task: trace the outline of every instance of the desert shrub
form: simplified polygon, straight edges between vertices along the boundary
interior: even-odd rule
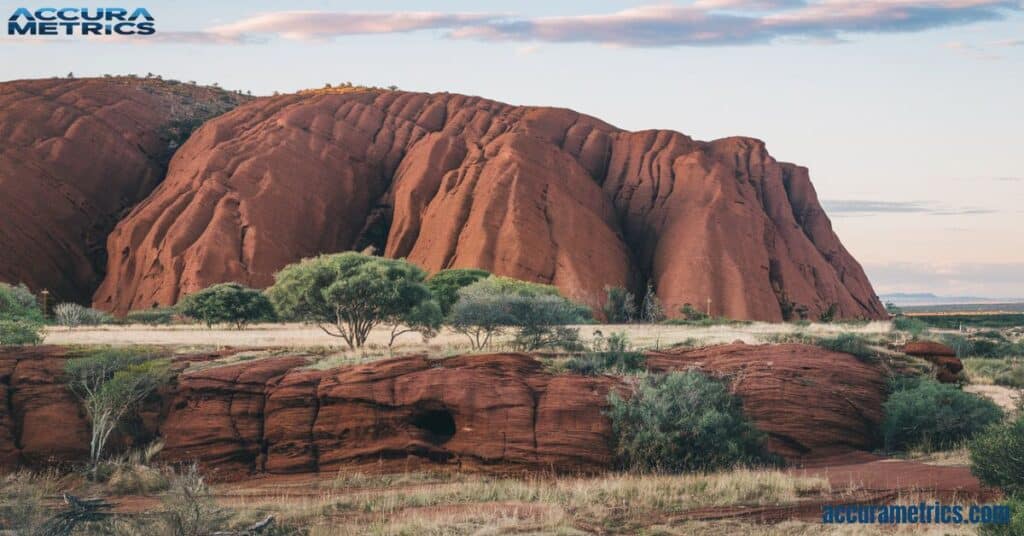
[[[1024,497],[1024,414],[1009,422],[996,424],[986,429],[975,437],[968,445],[971,462],[971,472],[985,484],[1000,488],[1008,494]]]
[[[113,321],[112,316],[104,312],[82,306],[75,303],[60,303],[54,309],[54,319],[58,325],[69,327],[75,327],[85,325],[89,326],[105,324]]]
[[[645,357],[643,353],[632,350],[626,332],[614,333],[605,338],[598,332],[593,345],[593,349],[582,356],[570,358],[566,363],[566,369],[577,374],[588,375],[595,375],[605,373],[626,374],[644,370]]]
[[[221,283],[185,296],[177,306],[183,315],[205,323],[208,327],[220,323],[229,323],[242,330],[247,323],[276,320],[276,316],[270,300],[260,291],[235,283]]]
[[[426,280],[426,285],[440,308],[442,315],[446,317],[450,314],[452,308],[458,299],[459,290],[491,275],[488,271],[476,269],[447,269],[438,272]]]
[[[1017,494],[1019,495],[1010,496],[1003,502],[1009,506],[1011,511],[1011,518],[1009,524],[995,524],[991,523],[983,524],[979,526],[978,534],[985,536],[1019,536],[1024,534],[1024,494]]]
[[[925,450],[943,450],[974,436],[987,426],[999,421],[1003,415],[1002,410],[989,399],[964,392],[955,386],[939,383],[933,380],[920,379],[900,386],[889,397],[883,406],[885,416],[881,427],[886,450],[905,450],[913,448],[921,448]]]
[[[440,323],[440,308],[425,306],[425,302],[433,302],[433,297],[424,282],[426,274],[423,270],[403,260],[388,259],[350,252],[331,255],[324,255],[287,266],[277,273],[275,284],[268,291],[269,296],[279,314],[285,319],[298,320],[317,324],[327,334],[341,338],[353,349],[363,347],[372,328],[380,324],[421,326],[425,315],[436,314],[428,323],[435,326]]]
[[[893,328],[898,331],[909,333],[913,338],[917,338],[924,334],[928,329],[928,325],[920,319],[899,315],[893,319]]]
[[[231,513],[217,506],[204,479],[193,463],[187,466],[171,480],[169,491],[163,497],[161,515],[166,523],[165,534],[176,536],[203,536],[222,529],[226,526],[231,517]]]
[[[764,448],[765,435],[754,427],[744,416],[739,399],[731,394],[723,384],[697,371],[646,376],[631,397],[624,399],[613,393],[609,396],[610,407],[608,411],[615,437],[615,451],[621,466],[633,470],[662,472],[707,471],[739,465],[752,465],[771,461]]]
[[[710,315],[697,309],[691,303],[684,303],[680,309],[681,319],[687,321],[701,321],[709,319]]]
[[[156,307],[148,309],[142,309],[129,312],[126,316],[126,322],[130,324],[162,325],[171,324],[179,313],[176,307]]]
[[[1015,357],[1024,356],[1024,342],[1013,342],[1000,335],[998,339],[985,332],[968,337],[955,334],[947,334],[942,337],[942,341],[953,349],[960,358],[972,357],[993,358]]]
[[[860,336],[850,333],[842,333],[834,337],[815,338],[814,343],[820,347],[832,351],[850,354],[863,361],[874,361],[877,357],[877,353],[869,344],[867,340]]]
[[[159,468],[146,465],[120,465],[114,468],[107,481],[107,490],[116,495],[146,495],[166,490],[169,486],[169,480],[165,471]]]
[[[47,504],[48,498],[60,490],[58,476],[54,472],[36,473],[23,470],[0,477],[0,528],[13,529],[13,534],[36,534],[35,530],[43,526],[50,514]]]
[[[838,313],[838,305],[835,303],[831,303],[828,307],[820,313],[819,317],[819,321],[823,323],[830,323],[834,321],[837,313]]]
[[[114,429],[152,393],[170,379],[169,363],[163,359],[156,359],[149,353],[123,349],[108,348],[92,352],[84,356],[70,359],[64,364],[69,388],[81,399],[91,424],[90,453],[94,476],[107,441]]]
[[[547,347],[579,349],[578,330],[565,326],[589,320],[590,316],[588,309],[561,296],[555,287],[493,276],[463,288],[459,292],[459,298],[452,310],[449,320],[455,330],[466,335],[470,339],[472,348],[478,349],[487,345],[494,334],[506,329],[516,329],[515,345],[528,351]]]
[[[22,285],[15,286],[0,282],[0,320],[21,320],[42,323],[44,318],[35,296],[26,286]]]
[[[612,324],[632,322],[637,313],[637,308],[634,295],[626,289],[621,287],[606,286],[605,291],[607,297],[603,309],[607,322]]]
[[[644,298],[642,302],[641,311],[641,317],[644,322],[651,323],[657,323],[665,320],[665,314],[661,302],[656,293],[652,283],[648,282]]]
[[[0,345],[34,345],[42,342],[42,338],[43,324],[32,320],[0,320]]]
[[[150,494],[166,490],[170,485],[170,477],[172,473],[169,467],[154,467],[154,458],[162,449],[165,444],[161,441],[156,441],[142,448],[130,450],[124,454],[102,464],[97,472],[98,480],[105,481],[108,490],[113,494],[124,495]]]

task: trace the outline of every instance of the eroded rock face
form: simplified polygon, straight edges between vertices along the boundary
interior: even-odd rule
[[[220,478],[235,478],[254,473],[335,472],[343,468],[367,467],[388,471],[430,466],[492,472],[547,470],[570,472],[596,472],[613,467],[611,423],[604,414],[610,389],[629,389],[621,379],[608,376],[553,375],[544,371],[540,362],[525,354],[492,354],[434,360],[413,356],[327,370],[309,369],[305,357],[275,357],[186,371],[147,405],[142,425],[145,435],[164,439],[164,459],[199,463]],[[802,462],[824,456],[844,455],[872,448],[885,388],[881,371],[850,356],[803,345],[757,346],[734,344],[698,350],[650,354],[647,366],[656,371],[697,368],[728,378],[755,424],[769,434],[769,449],[791,461]],[[88,426],[80,408],[59,377],[67,352],[54,346],[0,351],[0,385],[7,403],[0,406],[0,467],[82,459],[87,455]],[[178,371],[189,361],[205,361],[209,355],[177,358]],[[136,438],[124,438],[114,442],[114,450]]]
[[[275,271],[306,256],[374,246],[388,257],[405,257],[433,273],[444,268],[476,267],[512,277],[557,285],[569,296],[599,309],[606,284],[641,289],[649,279],[671,315],[685,302],[705,308],[710,298],[712,314],[745,319],[778,320],[804,313],[813,318],[833,305],[837,318],[882,318],[886,314],[859,265],[840,244],[817,200],[805,168],[774,161],[760,141],[740,137],[700,143],[673,131],[624,132],[596,119],[565,109],[518,107],[466,96],[361,90],[334,94],[287,95],[253,102],[204,125],[178,152],[163,184],[120,223],[109,239],[109,274],[94,297],[94,306],[121,314],[129,310],[173,303],[186,294],[224,280],[260,287],[271,285]]]
[[[165,175],[168,160],[188,121],[198,121],[234,107],[243,97],[216,90],[152,80],[114,79],[70,79],[26,80],[0,83],[0,252],[0,281],[26,284],[35,291],[48,289],[56,300],[89,303],[105,272],[107,235],[130,208],[149,194]]]
[[[856,451],[870,450],[875,446],[876,432],[883,417],[882,404],[885,398],[885,376],[878,367],[865,363],[850,355],[832,352],[817,347],[797,344],[769,345],[733,344],[698,349],[651,353],[647,360],[648,368],[655,371],[682,370],[694,368],[729,379],[731,388],[742,400],[745,413],[769,436],[769,450],[792,461],[800,461]]]

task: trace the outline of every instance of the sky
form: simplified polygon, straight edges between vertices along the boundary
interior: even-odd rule
[[[152,1],[120,7],[145,7],[155,18],[157,34],[150,37],[0,37],[0,80],[65,75],[88,76],[153,72],[166,77],[267,94],[343,82],[478,95],[514,104],[559,106],[596,116],[623,129],[673,129],[704,141],[739,134],[763,139],[775,159],[805,165],[841,240],[865,268],[877,292],[930,292],[941,295],[1024,299],[1024,45],[1024,5],[1021,0],[703,0],[659,3],[597,0],[584,2],[346,1]],[[38,8],[45,5],[0,0],[5,17],[19,7]],[[92,8],[119,3],[78,1],[68,6]]]

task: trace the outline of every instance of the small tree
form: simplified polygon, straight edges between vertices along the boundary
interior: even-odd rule
[[[619,287],[606,286],[605,289],[607,295],[607,299],[603,309],[608,323],[629,323],[635,318],[637,311],[635,300],[635,296],[625,288]]]
[[[642,317],[645,322],[650,323],[656,323],[665,320],[665,316],[663,308],[659,299],[650,280],[647,285],[645,294],[642,305]]]
[[[465,334],[470,340],[473,349],[479,349],[488,345],[493,336],[507,328],[517,329],[515,345],[527,350],[553,346],[574,347],[578,345],[578,331],[563,326],[589,320],[589,310],[562,297],[556,287],[521,281],[509,278],[493,276],[458,290],[459,298],[452,310],[449,320],[456,331]]]
[[[169,364],[166,360],[154,359],[149,355],[122,350],[111,349],[87,356],[68,360],[64,367],[69,387],[82,401],[91,422],[90,457],[94,473],[110,435],[122,420],[133,411],[152,393],[170,378]]]
[[[260,291],[235,283],[217,284],[187,296],[179,303],[179,310],[184,315],[202,322],[209,327],[218,323],[230,323],[242,330],[249,322],[272,321],[276,318],[273,307],[269,299]]]
[[[430,292],[424,284],[425,271],[405,261],[370,256],[352,252],[324,255],[287,266],[276,274],[276,282],[267,293],[281,317],[314,323],[329,335],[342,338],[353,350],[363,346],[372,328],[379,324],[404,322],[415,309],[432,300]]]
[[[428,288],[440,307],[443,316],[447,317],[451,312],[452,308],[459,298],[458,290],[490,276],[488,271],[477,269],[448,269],[437,272],[425,282]]]

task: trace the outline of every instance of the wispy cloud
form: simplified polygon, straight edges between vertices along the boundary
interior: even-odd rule
[[[354,35],[405,33],[419,31],[440,31],[449,38],[534,43],[587,43],[625,47],[715,46],[798,41],[813,43],[832,43],[844,41],[848,35],[911,32],[1006,18],[1009,13],[1023,9],[1016,0],[821,0],[812,2],[803,0],[697,0],[687,5],[666,4],[642,6],[611,13],[550,17],[526,17],[497,13],[280,11],[263,13],[196,32],[166,32],[151,41],[212,44],[244,43],[276,38],[299,40],[322,40]]]
[[[209,33],[231,36],[239,36],[252,34],[277,35],[284,38],[301,40],[320,39],[349,35],[403,33],[424,30],[448,29],[492,21],[501,16],[497,14],[444,13],[434,12],[392,12],[388,13],[300,11],[266,13],[209,29]]]
[[[709,0],[705,2],[686,6],[670,5],[643,6],[609,14],[505,20],[457,28],[451,32],[452,37],[502,41],[585,42],[639,47],[735,45],[767,43],[786,38],[838,40],[843,34],[874,33],[903,33],[1005,18],[1008,12],[1021,9],[1019,3],[1003,0],[829,0],[812,3]],[[773,9],[767,13],[755,13],[751,7],[758,4]]]
[[[971,207],[947,207],[926,202],[916,201],[899,201],[895,202],[887,201],[861,200],[822,200],[822,204],[827,213],[838,217],[861,216],[867,216],[883,214],[918,214],[938,216],[956,216],[989,214],[997,212],[989,208]]]

